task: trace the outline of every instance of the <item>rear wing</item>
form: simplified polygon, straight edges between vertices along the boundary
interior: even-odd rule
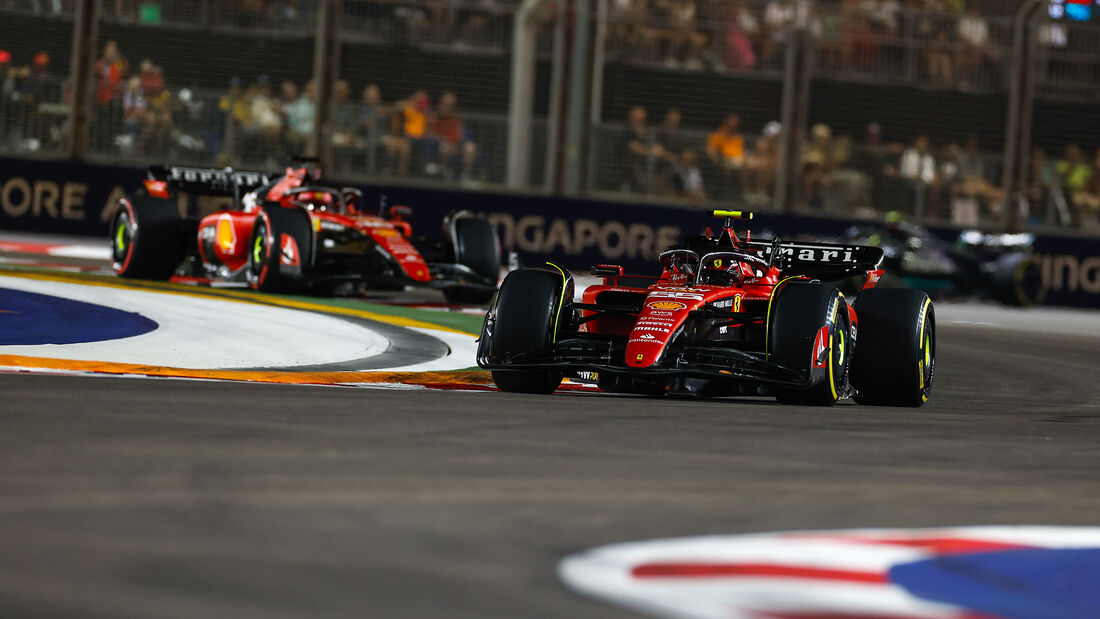
[[[883,259],[883,249],[876,247],[810,242],[773,242],[752,241],[745,244],[748,249],[761,252],[762,257],[778,266],[786,273],[794,275],[802,275],[823,280],[840,279],[878,269]]]
[[[273,181],[278,175],[265,172],[243,171],[230,168],[197,168],[178,166],[150,166],[148,175],[150,180],[164,182],[180,191],[192,194],[237,197]]]

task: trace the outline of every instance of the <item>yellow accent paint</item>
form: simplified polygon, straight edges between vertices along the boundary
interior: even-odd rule
[[[467,335],[471,334],[459,330],[418,320],[368,311],[320,304],[283,298],[277,296],[250,292],[219,289],[204,289],[193,286],[148,281],[139,283],[135,282],[109,281],[57,274],[34,273],[0,270],[0,275],[83,285],[113,288],[140,290],[187,296],[202,296],[244,303],[250,303],[363,318],[396,326],[426,329]]]
[[[836,387],[834,375],[834,370],[833,355],[834,349],[832,332],[830,332],[829,345],[828,370],[829,384],[834,402],[839,396]],[[832,322],[835,327],[839,312],[839,301],[835,306]]]
[[[224,250],[231,253],[235,251],[236,241],[237,240],[231,219],[227,216],[224,216],[218,220],[216,235],[219,246]]]
[[[554,311],[554,316],[552,326],[552,330],[550,335],[551,343],[556,343],[556,339],[558,327],[559,316],[564,304],[565,291],[568,283],[568,277],[563,269],[554,263],[546,262],[546,264],[554,268],[561,274],[563,282],[557,306]]]
[[[307,384],[330,385],[364,383],[400,383],[413,384],[458,383],[483,385],[492,382],[489,372],[424,372],[352,371],[314,372],[235,370],[209,370],[91,361],[43,358],[12,355],[0,355],[0,366],[69,371],[79,371],[123,375],[134,375],[293,384]]]
[[[711,214],[716,217],[729,217],[737,219],[746,219],[750,220],[754,218],[754,213],[750,211],[714,210]]]

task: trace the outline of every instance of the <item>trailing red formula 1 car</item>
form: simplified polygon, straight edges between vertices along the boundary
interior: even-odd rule
[[[489,222],[466,212],[451,213],[444,221],[444,237],[437,239],[413,236],[408,207],[394,206],[376,216],[363,211],[358,189],[327,187],[314,164],[301,160],[280,177],[257,172],[153,166],[144,185],[149,195],[122,200],[112,223],[111,232],[114,270],[122,277],[168,279],[190,258],[208,278],[246,282],[255,289],[277,292],[301,291],[324,292],[345,284],[391,289],[413,284],[439,288],[452,303],[487,303],[496,290],[501,263],[499,242]],[[175,193],[233,197],[232,205],[201,218],[180,216]]]
[[[509,273],[485,319],[478,354],[478,366],[491,369],[495,384],[506,392],[552,393],[565,376],[595,382],[602,391],[693,396],[774,395],[782,402],[829,406],[848,395],[863,404],[921,406],[929,397],[935,366],[935,312],[926,293],[907,289],[876,289],[883,253],[879,248],[811,243],[756,242],[739,238],[732,228],[732,219],[752,219],[751,212],[713,211],[726,219],[721,234],[692,237],[660,254],[662,272],[658,277],[625,276],[621,267],[602,265],[592,269],[604,282],[587,287],[576,303],[573,278],[556,264],[547,270],[525,269]],[[864,287],[852,305],[831,282],[864,273]]]

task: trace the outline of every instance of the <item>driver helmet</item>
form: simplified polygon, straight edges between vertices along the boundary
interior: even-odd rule
[[[334,212],[338,211],[339,200],[333,193],[325,191],[306,191],[294,194],[290,198],[290,202],[295,205],[311,211],[324,212]]]
[[[709,259],[702,266],[700,277],[700,282],[704,284],[719,285],[729,285],[735,283],[740,280],[741,274],[739,263],[735,260],[728,257],[714,257]]]

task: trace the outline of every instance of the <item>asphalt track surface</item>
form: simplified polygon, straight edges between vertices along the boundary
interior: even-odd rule
[[[0,378],[0,610],[4,616],[152,616],[619,617],[629,613],[572,594],[557,581],[554,566],[567,553],[610,542],[683,535],[826,528],[961,525],[998,523],[1095,525],[1100,508],[1100,318],[1072,312],[1013,313],[980,307],[940,313],[936,381],[932,400],[922,409],[863,408],[848,402],[831,409],[784,407],[767,400],[671,400],[572,392],[540,397],[478,392],[310,387],[196,381],[3,374]],[[1030,337],[1012,329],[1040,317],[1055,326]]]

